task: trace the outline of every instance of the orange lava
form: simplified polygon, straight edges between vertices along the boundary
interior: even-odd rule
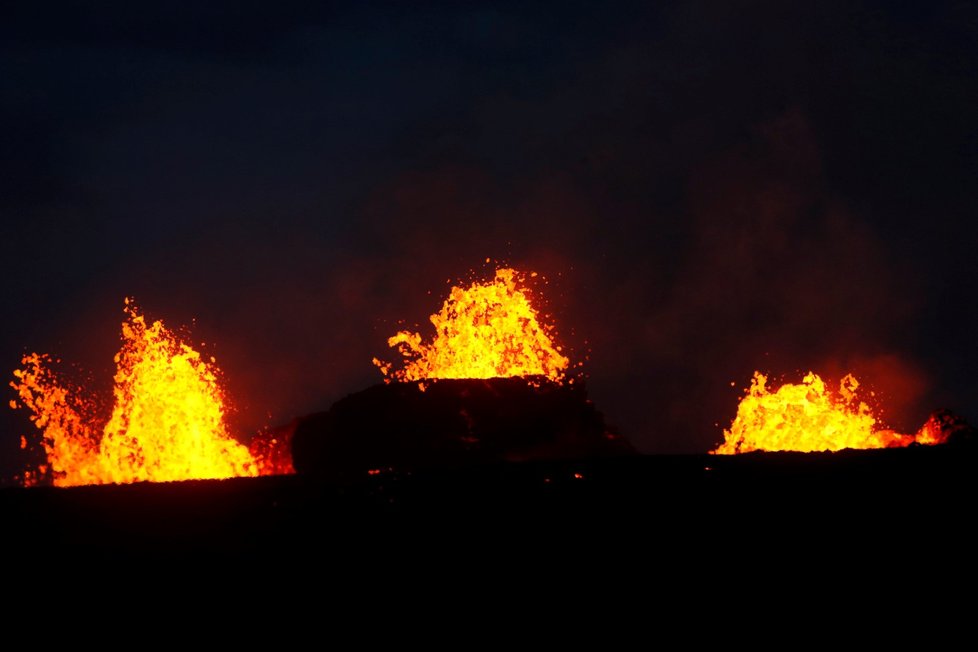
[[[259,470],[247,448],[230,437],[225,426],[223,397],[216,378],[213,357],[208,363],[192,348],[179,340],[158,320],[149,325],[126,300],[127,319],[122,324],[123,347],[115,357],[114,406],[107,423],[98,424],[93,401],[83,397],[77,389],[69,389],[51,370],[49,357],[35,353],[24,357],[11,385],[17,391],[22,405],[31,411],[34,424],[41,431],[48,462],[39,471],[58,486],[254,476]],[[37,483],[37,472],[25,474],[26,484]]]
[[[419,332],[400,331],[388,340],[389,346],[398,348],[404,359],[403,369],[393,370],[393,364],[373,359],[384,375],[400,381],[417,381],[442,378],[481,378],[527,376],[544,376],[555,382],[562,382],[570,361],[552,341],[552,328],[540,324],[538,312],[532,306],[520,274],[514,268],[497,269],[493,281],[471,284],[468,288],[453,287],[440,312],[429,317],[437,332],[431,344],[424,343]]]
[[[968,429],[967,423],[963,419],[956,417],[947,410],[938,410],[931,415],[915,436],[918,443],[930,445],[947,443],[949,439],[959,431]]]
[[[837,393],[829,389],[818,375],[809,372],[799,384],[785,384],[772,393],[767,387],[767,376],[755,371],[751,386],[738,406],[737,414],[729,430],[724,430],[725,441],[714,452],[720,454],[734,454],[755,451],[834,451],[849,448],[863,449],[907,446],[917,440],[914,435],[905,435],[880,427],[877,419],[866,404],[855,399],[859,384],[851,374],[842,379]],[[921,443],[932,443],[921,439]]]

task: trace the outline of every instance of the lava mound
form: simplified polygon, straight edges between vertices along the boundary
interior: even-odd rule
[[[586,458],[631,454],[635,452],[621,436],[608,431],[602,415],[588,399],[584,384],[558,384],[541,377],[517,377],[482,379],[443,379],[426,381],[423,385],[402,382],[376,385],[338,401],[327,411],[300,418],[292,440],[293,462],[296,472],[322,475],[331,478],[355,478],[372,471],[406,471],[507,461]]]

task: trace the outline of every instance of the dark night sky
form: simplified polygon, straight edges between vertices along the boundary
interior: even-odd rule
[[[560,3],[560,12],[506,3],[350,3],[353,8],[309,11],[300,3],[219,2],[194,4],[102,3],[95,14],[82,1],[16,11],[0,20],[0,213],[3,217],[1,365],[13,370],[26,350],[48,351],[89,370],[94,389],[108,390],[125,296],[134,296],[149,316],[184,326],[217,357],[236,407],[231,421],[242,435],[317,409],[381,379],[370,358],[389,356],[384,342],[400,321],[421,325],[438,308],[448,285],[492,257],[549,276],[548,304],[568,345],[589,353],[589,389],[598,406],[641,451],[702,452],[717,443],[754,368],[795,378],[810,368],[831,377],[849,369],[880,394],[884,419],[902,430],[916,430],[933,407],[949,407],[978,422],[978,311],[975,306],[978,185],[978,21],[968,2],[936,2],[898,11],[892,2],[829,1],[789,7],[783,2]],[[31,427],[23,412],[3,411],[0,474],[6,478],[24,463],[16,444]]]

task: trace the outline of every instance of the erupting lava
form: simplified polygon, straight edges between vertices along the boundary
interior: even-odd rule
[[[755,371],[751,386],[739,404],[737,414],[729,430],[724,430],[725,441],[714,452],[720,454],[734,454],[755,451],[835,451],[848,448],[858,449],[904,447],[916,442],[924,444],[942,443],[944,436],[922,429],[918,435],[907,435],[878,427],[878,421],[866,404],[857,400],[855,395],[859,385],[851,374],[843,378],[837,395],[828,389],[819,375],[809,372],[800,384],[785,384],[773,393],[766,388],[767,376]]]
[[[223,400],[212,363],[204,361],[198,352],[176,338],[159,320],[149,325],[126,300],[127,320],[122,324],[123,346],[115,358],[117,369],[114,379],[114,406],[107,424],[98,426],[93,402],[66,388],[49,367],[50,358],[35,353],[22,358],[23,368],[15,371],[12,384],[22,404],[33,412],[31,419],[42,434],[49,465],[39,470],[57,486],[253,476],[258,474],[258,466],[246,447],[231,438],[225,427]],[[27,483],[34,481],[28,473]]]
[[[405,361],[404,368],[392,371],[392,364],[373,359],[385,376],[392,376],[400,381],[419,381],[428,379],[509,377],[540,375],[556,382],[562,382],[570,361],[551,340],[551,328],[542,326],[526,292],[522,287],[521,276],[516,270],[505,268],[496,271],[494,280],[486,283],[473,283],[467,288],[453,287],[440,312],[429,317],[436,330],[435,340],[429,344],[422,343],[421,334],[405,331],[399,332],[388,340],[390,347],[398,347]]]

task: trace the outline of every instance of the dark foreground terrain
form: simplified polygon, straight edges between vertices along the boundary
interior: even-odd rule
[[[603,559],[606,564],[638,559],[679,559],[699,565],[768,564],[800,554],[851,560],[939,558],[975,547],[976,449],[968,445],[824,454],[754,454],[739,456],[639,456],[573,461],[505,463],[411,473],[383,472],[339,485],[303,475],[225,480],[71,488],[0,489],[0,513],[5,559],[48,566],[115,564],[117,568],[185,559],[222,565],[245,562],[254,573],[300,573],[309,566],[349,566],[350,560],[367,554],[375,564],[410,565],[425,559],[459,559],[470,565],[508,557],[528,564],[564,559]]]

